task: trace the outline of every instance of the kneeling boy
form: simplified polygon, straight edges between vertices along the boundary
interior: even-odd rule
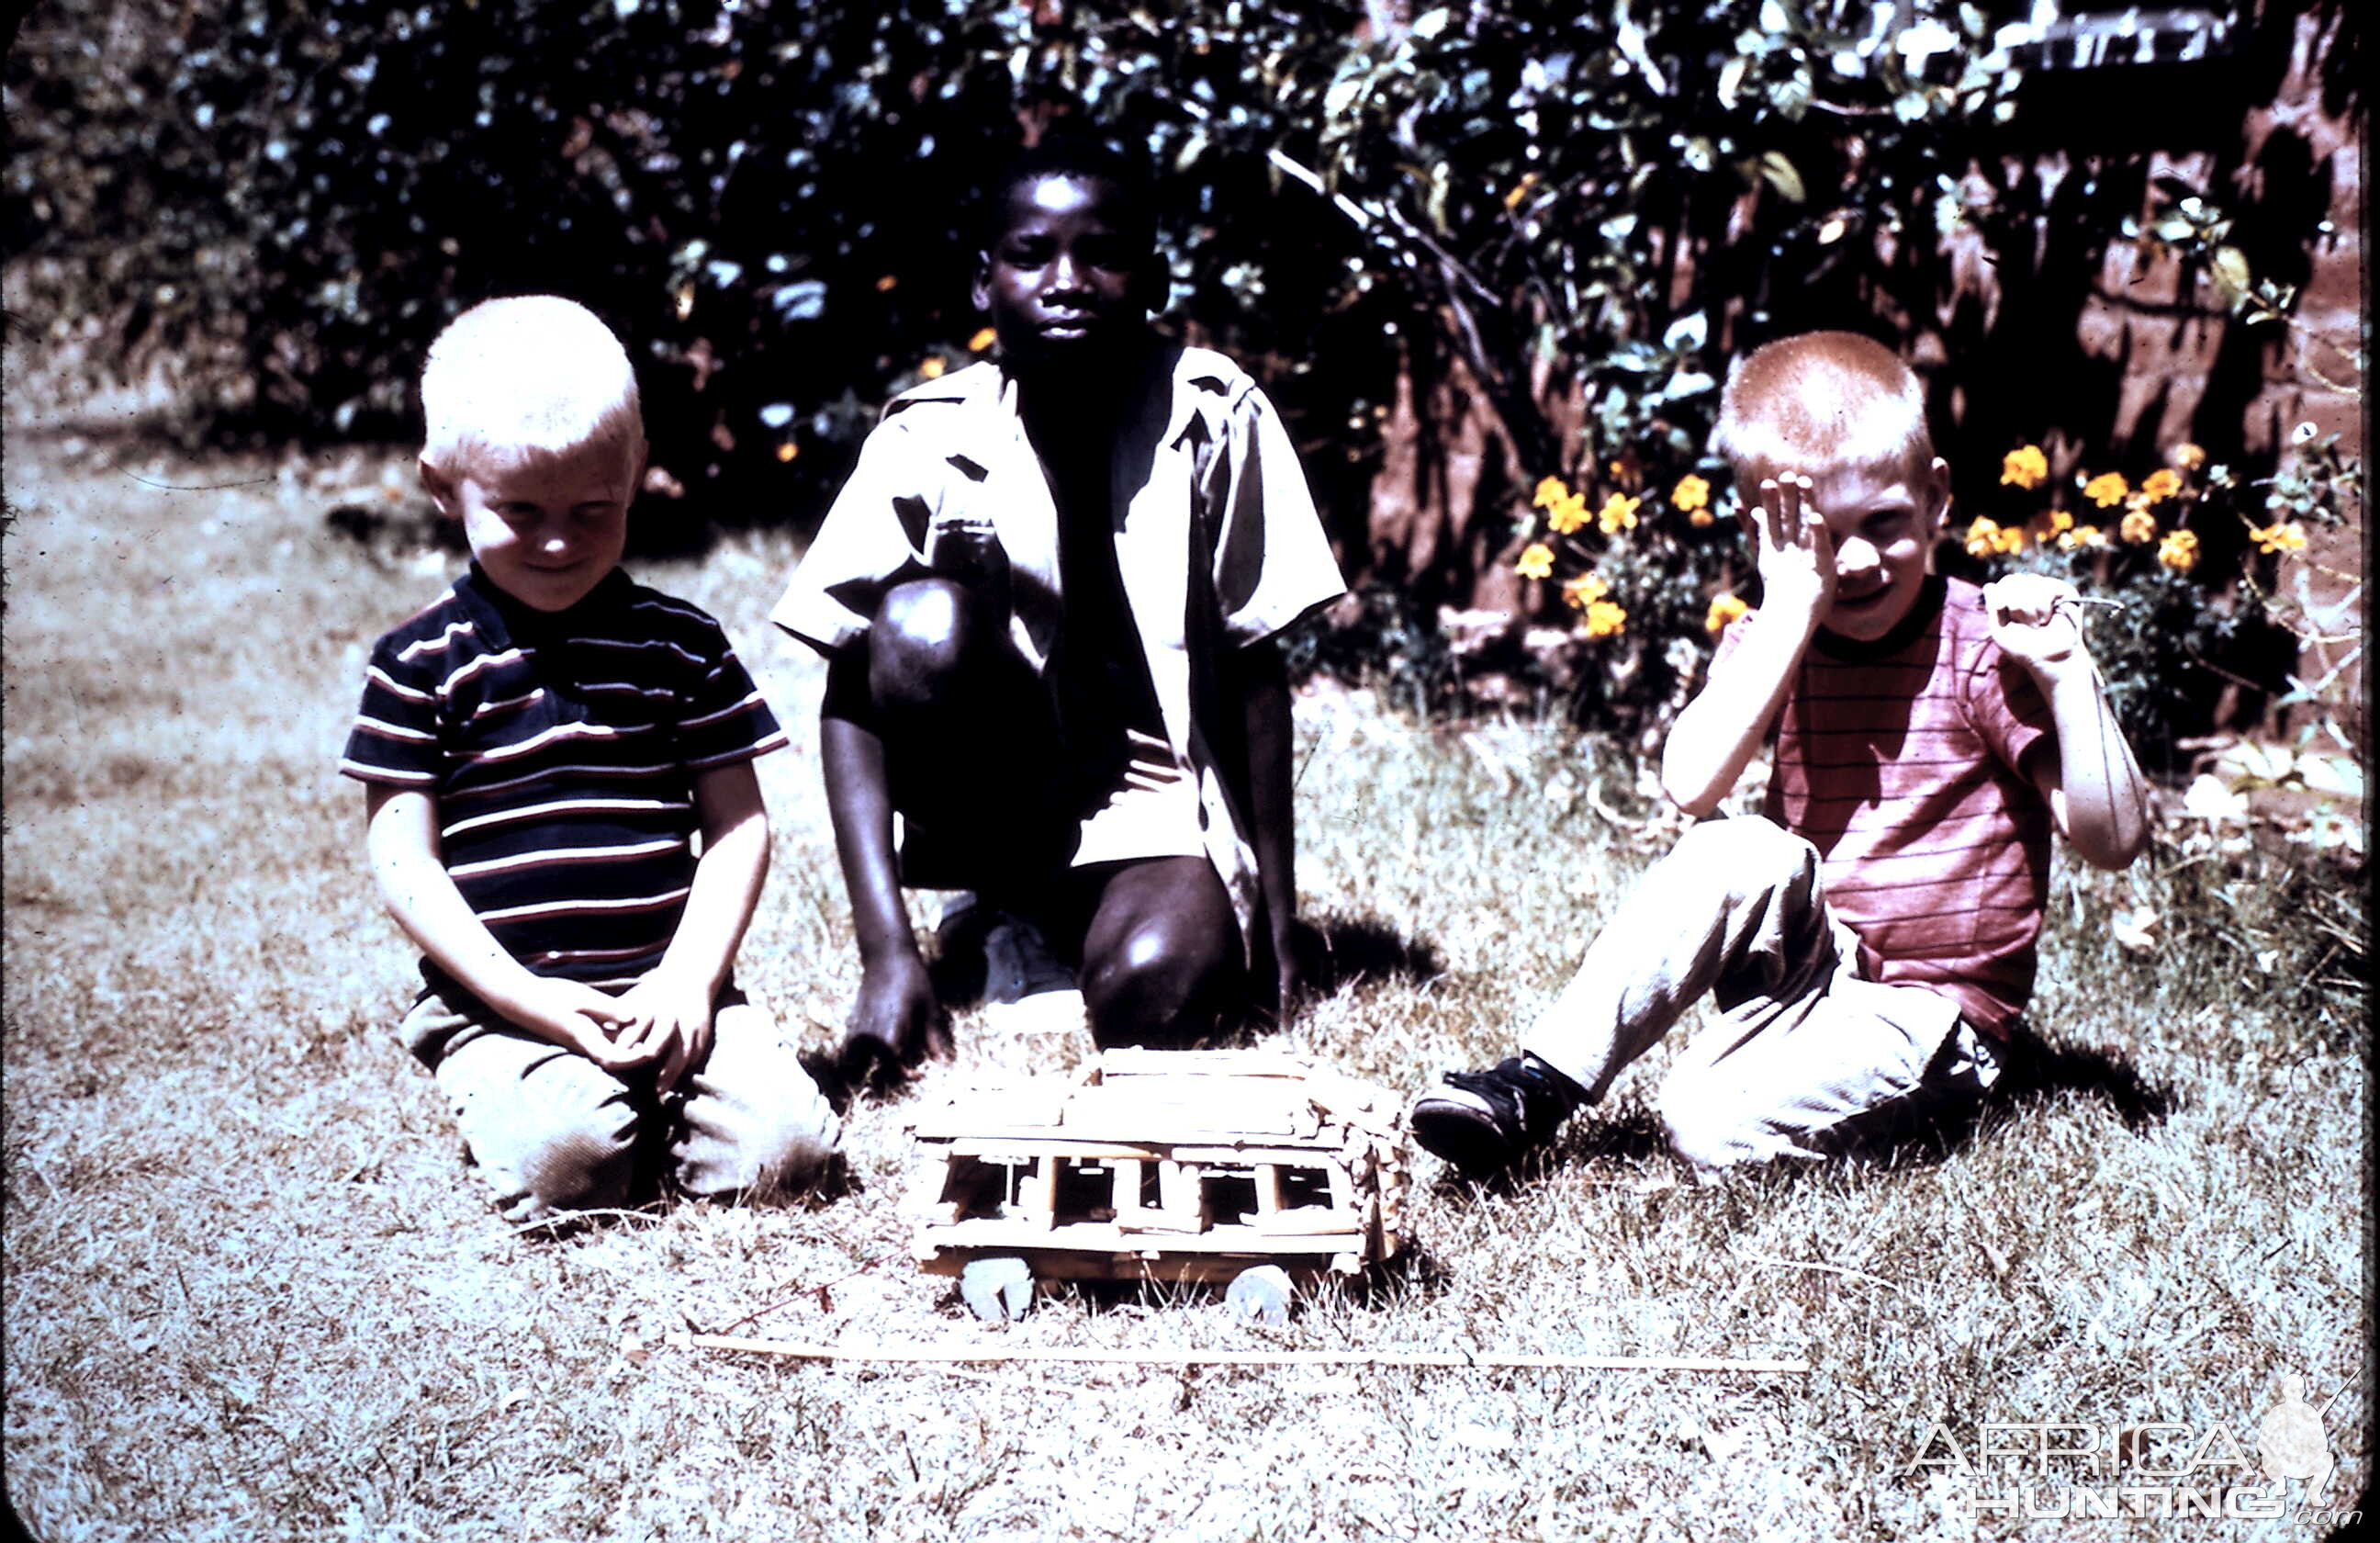
[[[1760,502],[1744,518],[1763,583],[1763,604],[1725,634],[1704,689],[1680,715],[1663,752],[1663,788],[1689,814],[1708,815],[1773,730],[1775,750],[1766,816],[1699,823],[1646,877],[1589,948],[1578,974],[1524,1039],[1521,1053],[1483,1073],[1453,1073],[1411,1112],[1415,1139],[1475,1177],[1499,1171],[1544,1143],[1577,1104],[1593,1102],[1706,991],[1721,1019],[1677,1057],[1658,1100],[1670,1143],[1700,1171],[1876,1145],[1973,1105],[1994,1084],[2033,986],[2055,827],[2088,862],[2119,869],[2137,856],[2146,834],[2143,789],[2069,607],[2072,587],[2039,575],[2014,575],[1982,589],[1932,575],[1930,559],[1949,503],[1949,468],[1932,453],[1919,382],[1888,349],[1855,334],[1818,332],[1769,344],[1739,361],[1726,386],[1715,446]]]
[[[723,1197],[804,1185],[834,1146],[838,1124],[768,1014],[735,989],[730,970],[767,871],[770,832],[752,761],[785,738],[715,620],[696,608],[636,584],[617,566],[645,453],[634,373],[616,338],[583,307],[548,296],[493,300],[465,312],[434,341],[420,382],[427,432],[420,474],[443,518],[460,522],[473,562],[440,600],[378,641],[341,770],[367,784],[368,856],[386,905],[424,954],[425,989],[401,1027],[409,1049],[433,1071],[498,1208],[515,1223],[629,1202],[661,1148],[683,1193]]]
[[[1289,693],[1272,637],[1342,589],[1289,438],[1263,394],[1227,358],[1160,339],[1147,320],[1163,291],[1149,192],[1135,164],[1113,148],[1061,131],[1025,156],[995,188],[974,291],[998,338],[998,357],[907,391],[890,404],[771,619],[830,657],[820,734],[829,803],[851,899],[864,974],[845,1045],[846,1072],[879,1076],[948,1045],[940,1009],[902,904],[902,885],[973,891],[1012,937],[1049,946],[987,950],[1007,966],[994,1001],[1077,980],[1097,1042],[1176,1044],[1198,1039],[1291,989],[1293,905]],[[893,814],[906,826],[896,867]]]

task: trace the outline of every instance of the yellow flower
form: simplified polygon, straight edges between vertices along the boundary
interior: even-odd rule
[[[1997,531],[1993,539],[1993,545],[1996,551],[2004,554],[2014,554],[2022,552],[2025,547],[2027,538],[2025,529],[2022,527],[2003,527]]]
[[[2048,475],[2046,457],[2037,445],[2027,444],[2004,455],[2001,480],[2002,485],[2013,485],[2022,490],[2030,490],[2038,486]]]
[[[2193,443],[2185,442],[2175,446],[2170,454],[2174,464],[2185,470],[2197,470],[2205,463],[2205,453],[2202,447]]]
[[[888,274],[880,277],[875,284],[876,290],[880,293],[887,293],[896,287],[898,281],[897,275]]]
[[[1673,489],[1670,501],[1675,507],[1689,514],[1706,509],[1708,505],[1710,487],[1707,481],[1697,475],[1687,474],[1679,480]]]
[[[1749,608],[1746,602],[1735,595],[1729,592],[1712,598],[1706,618],[1706,629],[1714,634],[1719,633],[1736,618],[1746,614]]]
[[[1622,529],[1633,529],[1638,522],[1636,513],[1641,499],[1612,493],[1601,507],[1597,516],[1601,531],[1607,536],[1618,534]]]
[[[1689,523],[1695,528],[1706,528],[1715,523],[1716,517],[1708,509],[1696,509],[1689,514]]]
[[[1985,516],[1977,516],[1970,525],[1964,538],[1964,547],[1973,556],[1983,557],[1990,555],[1997,550],[2000,529],[1996,521]]]
[[[1508,212],[1515,210],[1539,182],[1539,174],[1531,170],[1504,196],[1503,203]]]
[[[2130,490],[2125,479],[2119,473],[2107,472],[2091,479],[2083,485],[2082,493],[2101,508],[2110,507],[2123,501]]]
[[[1570,490],[1559,477],[1548,476],[1540,480],[1534,491],[1533,506],[1538,508],[1547,508],[1560,500],[1570,496]]]
[[[926,380],[939,379],[945,371],[945,363],[939,356],[926,358],[919,365],[918,372]]]
[[[2122,516],[2119,529],[2122,540],[2129,544],[2141,544],[2152,539],[2156,535],[2156,522],[2155,516],[2144,506],[2131,509]]]
[[[2178,572],[2187,573],[2195,565],[2199,555],[2199,542],[2195,533],[2185,529],[2168,532],[2161,541],[2157,554],[2159,563]]]
[[[997,340],[997,334],[994,328],[987,326],[980,329],[969,338],[967,346],[970,351],[979,353],[990,349]]]
[[[1532,543],[1524,550],[1516,564],[1516,572],[1524,578],[1541,579],[1550,576],[1553,566],[1553,551],[1543,543]]]
[[[2159,468],[2145,478],[2139,492],[2152,505],[2173,496],[2181,490],[2182,482],[2178,473],[2168,468]]]
[[[1587,523],[1585,495],[1569,492],[1552,503],[1548,517],[1548,525],[1555,533],[1567,535],[1578,529]]]
[[[2298,522],[2277,523],[2266,528],[2252,528],[2250,534],[2257,544],[2260,553],[2267,553],[2302,551],[2306,545],[2306,538],[2301,527]]]
[[[2103,529],[2094,525],[2081,525],[2058,533],[2058,541],[2061,550],[2071,551],[2082,548],[2105,547],[2108,541]]]
[[[2053,535],[2065,533],[2073,526],[2073,518],[2070,513],[2062,509],[2052,509],[2047,516],[2047,524],[2049,530]]]
[[[1565,582],[1561,587],[1561,598],[1572,608],[1583,611],[1609,593],[1609,585],[1596,574],[1588,573]]]
[[[1584,628],[1590,638],[1615,636],[1624,631],[1627,613],[1621,606],[1609,601],[1599,600],[1592,602],[1586,607]]]

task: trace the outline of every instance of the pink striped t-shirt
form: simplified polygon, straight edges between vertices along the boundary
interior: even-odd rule
[[[2051,813],[2022,766],[2028,753],[2056,746],[2048,706],[2027,671],[1992,641],[1976,585],[1932,577],[1908,617],[1885,638],[1865,645],[1820,631],[1806,652],[1774,725],[1775,766],[1764,812],[1818,848],[1827,903],[1861,938],[1861,975],[1881,982],[1922,985],[1954,998],[1969,1023],[2002,1039],[2032,993],[2050,869]],[[1714,668],[1742,640],[1747,618],[1738,618],[1723,638]]]

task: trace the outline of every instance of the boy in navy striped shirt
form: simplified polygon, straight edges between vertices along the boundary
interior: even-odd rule
[[[442,516],[460,523],[473,563],[440,600],[378,641],[341,770],[367,784],[368,857],[386,905],[423,954],[424,988],[400,1032],[436,1077],[499,1209],[516,1224],[631,1203],[662,1155],[682,1193],[723,1197],[796,1187],[815,1176],[833,1147],[837,1122],[767,1013],[735,990],[730,971],[768,869],[769,826],[752,761],[786,739],[716,622],[698,609],[636,584],[617,566],[646,452],[632,368],[615,337],[583,307],[549,296],[493,300],[465,312],[433,342],[420,385],[428,434],[419,469]]]
[[[1544,1144],[1577,1104],[1593,1101],[1706,993],[1719,1020],[1676,1056],[1658,1098],[1670,1144],[1698,1171],[1874,1148],[1972,1109],[1995,1084],[2033,987],[2054,832],[2095,866],[2123,868],[2145,841],[2144,789],[2071,613],[2072,585],[2033,572],[1980,588],[1930,571],[1949,497],[1949,468],[1933,452],[1919,380],[1888,348],[1857,334],[1821,331],[1755,348],[1730,372],[1714,446],[1759,501],[1742,519],[1763,583],[1762,607],[1730,626],[1703,689],[1679,716],[1663,751],[1663,789],[1688,814],[1709,815],[1767,740],[1776,747],[1765,815],[1698,823],[1645,876],[1511,1059],[1479,1073],[1451,1073],[1411,1112],[1416,1141],[1475,1176],[1502,1169]]]

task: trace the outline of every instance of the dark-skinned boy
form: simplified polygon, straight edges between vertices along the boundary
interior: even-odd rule
[[[951,1047],[948,1027],[902,901],[903,886],[973,890],[986,909],[1023,919],[1077,979],[1098,1044],[1191,1044],[1290,1001],[1296,985],[1289,693],[1273,636],[1343,589],[1285,431],[1259,390],[1223,356],[1166,342],[1147,322],[1164,288],[1148,194],[1130,159],[1087,138],[1058,138],[1026,154],[998,185],[973,292],[998,337],[997,358],[909,391],[892,402],[771,619],[830,656],[820,734],[827,791],[863,964],[862,984],[841,1055],[846,1075],[877,1081]]]

